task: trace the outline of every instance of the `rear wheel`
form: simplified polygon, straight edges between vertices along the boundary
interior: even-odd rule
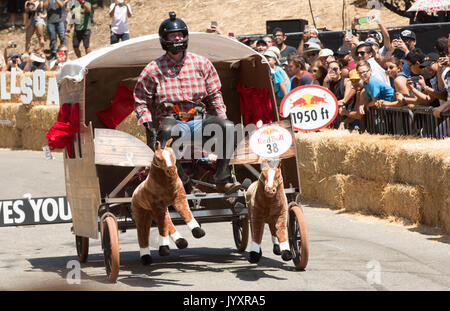
[[[235,218],[232,222],[233,232],[233,233],[235,244],[239,252],[243,252],[247,248],[249,233],[249,227],[248,218],[249,217],[243,216]]]
[[[120,265],[118,235],[118,230],[116,218],[111,216],[106,216],[103,221],[103,225],[102,244],[104,256],[104,261],[108,280],[114,283],[117,279]]]
[[[75,235],[76,248],[78,257],[80,263],[84,263],[87,261],[89,246],[89,238]]]
[[[289,212],[288,227],[288,235],[290,248],[293,256],[293,260],[296,270],[304,270],[307,266],[309,254],[309,245],[308,234],[306,224],[304,217],[303,210],[294,202],[290,204]]]

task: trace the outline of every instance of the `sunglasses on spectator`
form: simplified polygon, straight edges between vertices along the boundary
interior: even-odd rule
[[[332,71],[337,72],[339,68],[337,67],[331,67],[330,66],[329,71]]]
[[[359,72],[358,70],[359,77],[360,76],[367,74],[370,70],[371,69],[368,70]]]
[[[364,51],[359,51],[355,53],[358,55],[364,55],[369,53],[365,51]]]
[[[308,57],[313,56],[315,56],[319,54],[319,52],[317,51],[313,52],[311,52],[307,53],[307,55]]]

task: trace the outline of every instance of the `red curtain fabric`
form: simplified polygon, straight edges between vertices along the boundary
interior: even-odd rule
[[[67,148],[68,155],[72,157],[72,143],[74,139],[74,134],[79,133],[79,103],[69,104],[71,103],[64,103],[60,108],[58,115],[57,120],[52,126],[45,134],[47,138],[49,146],[51,150]]]
[[[273,118],[272,106],[268,90],[264,88],[260,89],[257,87],[251,87],[247,88],[245,85],[238,81],[238,87],[237,89],[240,96],[240,109],[243,116],[244,121],[244,125],[251,123],[255,124],[260,120],[265,124],[273,122],[274,116]]]
[[[110,104],[106,109],[97,112],[97,115],[100,119],[108,128],[115,129],[134,109],[134,102],[133,91],[122,83],[120,83],[116,91],[115,95]]]

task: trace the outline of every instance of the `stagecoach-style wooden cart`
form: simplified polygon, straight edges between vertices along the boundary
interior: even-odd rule
[[[86,262],[88,255],[89,239],[101,239],[108,279],[114,281],[118,278],[119,262],[118,231],[125,231],[130,228],[135,228],[130,209],[131,198],[127,188],[132,180],[141,169],[150,165],[153,153],[143,141],[130,133],[138,133],[138,126],[129,129],[128,133],[109,128],[99,119],[97,112],[106,109],[110,104],[120,82],[138,77],[143,68],[151,61],[164,53],[160,46],[159,38],[156,34],[133,39],[96,50],[85,56],[65,65],[57,76],[59,89],[60,105],[79,103],[79,131],[76,135],[69,154],[67,147],[64,152],[64,161],[67,198],[71,208],[77,252],[80,262]],[[276,102],[268,63],[263,56],[233,38],[214,34],[200,33],[190,33],[188,50],[206,57],[211,60],[218,72],[222,83],[222,92],[227,109],[228,118],[236,124],[241,123],[240,96],[237,90],[237,84],[269,90],[270,101]],[[215,193],[210,183],[210,175],[207,170],[196,181],[208,194],[202,197],[188,196],[194,217],[201,223],[231,221],[235,244],[239,251],[246,250],[249,234],[249,225],[245,199],[245,187],[237,193],[230,195]],[[299,192],[299,179],[297,175],[295,142],[290,149],[281,156],[285,191],[290,203],[288,227],[289,240],[295,266],[298,270],[306,268],[308,258],[308,239],[302,208],[295,203]],[[246,159],[237,158],[231,161],[235,178],[242,183],[246,178],[253,181],[258,178],[261,159],[250,151],[247,139],[240,143],[235,153],[248,155]],[[272,105],[273,120],[290,130],[289,120],[280,121],[277,105]],[[175,225],[183,223],[179,215],[172,211],[171,216]]]

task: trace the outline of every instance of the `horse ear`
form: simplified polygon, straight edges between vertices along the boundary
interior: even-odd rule
[[[170,138],[166,143],[165,148],[170,147],[171,144],[173,140],[173,138]]]
[[[281,164],[281,159],[277,159],[276,166],[274,167],[279,168],[280,168]]]
[[[263,159],[262,164],[262,169],[263,169],[269,166],[267,159]]]
[[[158,141],[157,140],[154,146],[154,149],[155,151],[160,149],[160,142]]]

